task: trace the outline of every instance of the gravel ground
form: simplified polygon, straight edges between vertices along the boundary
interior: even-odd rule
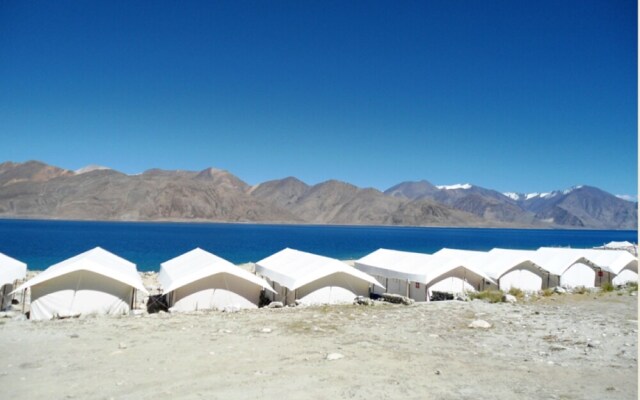
[[[174,399],[272,398],[437,399],[636,399],[638,395],[638,315],[637,298],[624,291],[602,294],[569,294],[538,298],[516,304],[454,301],[425,303],[408,306],[379,303],[375,306],[333,306],[251,310],[233,313],[203,312],[188,314],[158,314],[117,317],[93,317],[38,322],[7,318],[0,319],[0,385],[4,398],[55,399],[155,399],[160,396]],[[469,328],[471,323],[481,320],[492,325],[488,328]]]

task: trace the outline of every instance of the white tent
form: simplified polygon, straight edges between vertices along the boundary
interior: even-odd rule
[[[272,283],[276,293],[274,300],[290,304],[297,300],[305,304],[351,303],[356,296],[369,296],[369,285],[381,286],[374,278],[338,260],[331,258],[287,248],[256,263],[256,273],[265,277]]]
[[[627,282],[638,282],[638,258],[627,251],[623,250],[609,250],[581,249],[584,255],[599,266],[607,267],[615,276],[612,280],[613,285],[621,285]]]
[[[445,271],[451,271],[444,275],[450,279],[440,280],[430,286],[430,290],[443,292],[460,292],[461,290],[454,290],[464,284],[464,291],[469,292],[480,291],[497,286],[496,282],[481,268],[487,253],[482,251],[462,250],[456,249],[444,248],[433,254],[433,264]]]
[[[628,241],[612,241],[600,247],[610,249],[616,249],[627,248],[635,246],[636,245]]]
[[[16,280],[25,279],[27,270],[27,265],[22,262],[0,253],[0,286],[7,284],[13,284]]]
[[[525,291],[536,291],[557,285],[557,278],[548,271],[533,261],[536,255],[536,251],[495,248],[488,252],[480,267],[491,277],[498,282],[499,290],[508,291],[512,288],[516,288]]]
[[[222,309],[229,307],[241,309],[248,308],[258,308],[260,296],[263,289],[273,292],[268,283],[263,279],[221,258],[202,249],[197,248],[161,264],[158,279],[168,299],[168,305],[172,311],[192,311],[206,309]]]
[[[13,289],[13,284],[18,280],[24,279],[26,277],[27,265],[22,262],[0,253],[0,309],[4,309],[8,305],[10,305],[11,299],[11,293]]]
[[[449,257],[440,257],[419,253],[383,249],[379,249],[355,262],[355,268],[370,274],[385,284],[386,292],[407,296],[417,301],[428,301],[434,291],[444,292],[456,294],[471,291],[480,290],[485,281],[492,282],[488,276],[474,267],[463,263],[457,259]]]
[[[134,301],[135,289],[147,294],[134,264],[98,247],[51,266],[41,273],[18,288],[15,292],[31,288],[30,318],[37,320],[74,316],[85,314],[125,314],[129,312]]]
[[[583,249],[542,247],[537,250],[533,261],[554,275],[559,276],[559,282],[560,286],[573,287],[583,286],[587,288],[592,288],[600,285],[605,282],[609,282],[614,274],[608,267],[599,265],[587,256]]]

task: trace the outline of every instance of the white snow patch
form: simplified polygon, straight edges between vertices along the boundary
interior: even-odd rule
[[[96,165],[89,165],[74,171],[77,175],[86,173],[91,172],[97,170],[108,170],[112,169],[107,167]]]
[[[563,191],[563,194],[568,194],[575,190],[579,189],[583,187],[583,185],[577,185],[579,186],[574,186],[570,188]]]
[[[615,196],[623,200],[634,202],[638,201],[638,196],[636,195],[631,195],[623,194],[621,195],[619,194]]]
[[[443,185],[441,185],[435,186],[439,189],[444,190],[451,190],[464,189],[468,189],[472,188],[472,185],[467,183],[465,184]]]
[[[503,193],[503,195],[512,199],[512,200],[516,200],[516,201],[520,199],[520,195],[518,193],[510,192],[505,192],[507,193]]]

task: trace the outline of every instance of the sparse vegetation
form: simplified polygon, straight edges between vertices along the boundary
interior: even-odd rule
[[[513,296],[520,300],[524,298],[524,293],[521,289],[512,287],[510,289],[508,293]]]
[[[553,295],[554,293],[554,289],[552,288],[547,288],[543,290],[542,291],[542,296],[547,297],[549,297]]]
[[[504,293],[499,290],[487,290],[479,292],[470,293],[470,299],[478,299],[486,301],[490,303],[497,303],[502,302]]]
[[[575,294],[585,294],[589,293],[589,290],[584,286],[578,286],[574,288],[573,288],[572,292]]]
[[[606,282],[601,285],[601,291],[604,292],[611,292],[615,290],[615,286],[612,283]]]

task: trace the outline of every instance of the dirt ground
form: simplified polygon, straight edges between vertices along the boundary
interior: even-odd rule
[[[93,317],[37,322],[5,318],[0,321],[0,385],[2,398],[27,399],[156,399],[291,398],[324,399],[338,398],[375,399],[636,399],[638,394],[637,298],[624,291],[602,294],[577,294],[555,295],[517,304],[454,301],[425,303],[406,306],[381,303],[375,306],[332,306],[250,310],[232,313],[213,312],[186,314],[160,313],[118,317]],[[478,318],[492,324],[488,329],[468,327]]]

